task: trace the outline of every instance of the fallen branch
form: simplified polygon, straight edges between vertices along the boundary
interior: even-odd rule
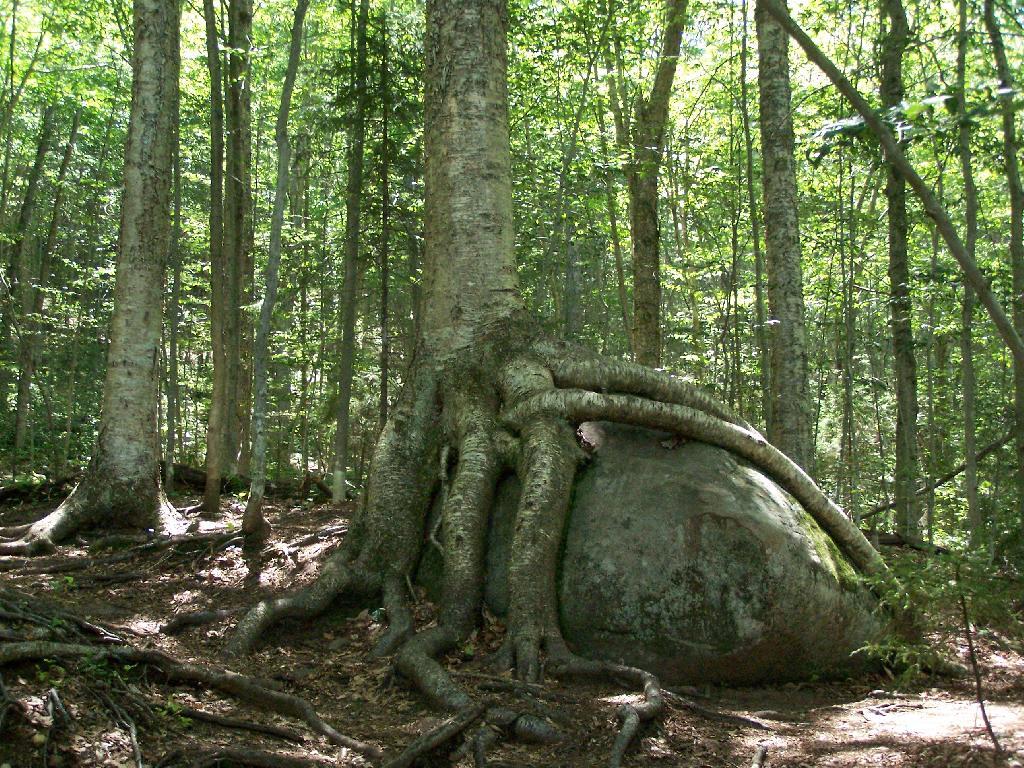
[[[755,753],[753,760],[751,764],[751,768],[762,768],[766,765],[767,747],[763,745],[760,745]]]
[[[974,675],[976,698],[986,730],[994,746],[997,755],[1002,756],[1004,751],[995,734],[988,715],[984,700],[982,679],[975,649],[966,598],[961,586],[960,573],[960,563],[958,562],[955,568],[955,580],[962,617],[969,658]]]
[[[137,649],[129,646],[101,646],[43,641],[32,641],[0,645],[0,666],[27,660],[49,658],[88,658],[149,665],[160,670],[172,681],[202,685],[281,714],[302,720],[315,732],[325,737],[333,744],[351,749],[374,761],[382,756],[382,751],[374,745],[357,740],[340,733],[320,717],[309,701],[296,696],[267,688],[252,678],[229,671],[220,671],[197,665],[181,662],[159,651]]]
[[[965,461],[936,478],[930,483],[918,488],[915,493],[919,496],[929,493],[954,479],[966,470],[967,462]],[[1008,444],[1013,438],[1012,432],[1007,434],[989,443],[976,453],[976,461],[979,461]],[[895,501],[889,501],[877,505],[870,510],[860,515],[860,519],[870,518],[895,507]]]
[[[408,768],[420,757],[438,749],[457,737],[477,722],[483,715],[487,706],[481,702],[473,705],[460,713],[446,720],[440,725],[417,738],[400,754],[394,758],[384,763],[384,768]]]
[[[222,727],[265,734],[300,744],[305,741],[305,737],[297,731],[286,727],[260,723],[221,715],[204,710],[184,707],[175,711],[175,714],[194,720],[210,723]]]
[[[205,625],[229,618],[239,612],[239,609],[222,609],[213,611],[203,610],[177,614],[166,623],[160,627],[160,632],[167,635],[174,635],[181,632],[186,628]]]

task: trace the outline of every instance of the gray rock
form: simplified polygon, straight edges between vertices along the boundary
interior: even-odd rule
[[[850,655],[880,633],[880,623],[873,613],[874,602],[838,549],[796,502],[759,471],[724,450],[693,441],[674,446],[671,436],[636,428],[602,423],[583,425],[584,437],[594,447],[593,460],[579,473],[566,536],[559,583],[562,629],[571,647],[582,654],[646,668],[671,684],[784,681],[853,669],[862,657]],[[501,616],[507,607],[507,557],[519,483],[510,477],[499,487],[490,533],[486,598],[489,609]]]

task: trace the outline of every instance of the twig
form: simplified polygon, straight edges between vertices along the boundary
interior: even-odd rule
[[[995,734],[988,716],[984,700],[982,679],[976,655],[966,599],[965,595],[961,586],[960,573],[960,563],[957,561],[955,568],[955,579],[962,616],[969,657],[974,676],[976,697],[987,732],[994,746],[997,755],[1003,756],[1003,749]]]
[[[300,743],[304,742],[305,738],[301,733],[286,727],[243,720],[221,715],[204,710],[185,707],[175,711],[179,715],[191,719],[206,722],[224,727],[260,733],[277,737],[291,742]]]
[[[205,625],[228,618],[238,613],[238,609],[222,609],[211,611],[203,610],[178,614],[173,617],[165,624],[160,627],[161,634],[174,635],[189,627]]]
[[[763,745],[760,745],[755,753],[753,760],[751,764],[751,768],[764,768],[766,764],[767,751],[767,747]]]
[[[420,757],[439,748],[456,737],[469,728],[482,717],[486,708],[485,704],[479,703],[450,718],[437,727],[415,739],[401,754],[385,763],[383,768],[408,768]]]

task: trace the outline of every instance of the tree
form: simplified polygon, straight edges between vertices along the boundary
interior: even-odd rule
[[[872,573],[885,569],[877,553],[804,472],[722,405],[682,380],[630,363],[601,359],[542,337],[523,307],[514,260],[506,62],[507,11],[504,0],[430,0],[427,6],[425,118],[426,244],[422,317],[416,357],[372,459],[364,501],[340,550],[328,560],[315,583],[293,594],[260,603],[243,618],[227,648],[233,655],[247,652],[272,624],[286,617],[310,617],[325,611],[340,592],[382,593],[390,623],[377,651],[396,652],[396,667],[440,706],[461,710],[471,702],[435,658],[473,630],[482,596],[485,540],[493,492],[501,473],[516,472],[522,483],[509,567],[510,606],[503,660],[526,680],[539,677],[542,649],[551,664],[573,664],[558,623],[554,582],[564,523],[579,454],[573,428],[583,421],[608,420],[672,430],[683,436],[729,448],[765,469],[800,500],[859,568]],[[443,592],[437,625],[414,634],[406,586],[425,544],[428,507],[436,488],[442,494]]]
[[[46,550],[78,529],[94,525],[109,527],[155,527],[168,506],[161,487],[159,435],[157,428],[158,367],[161,320],[161,295],[169,235],[169,204],[173,141],[178,113],[179,31],[179,7],[176,0],[133,0],[134,47],[132,57],[133,84],[131,112],[125,156],[125,178],[118,245],[115,292],[101,419],[92,459],[84,479],[55,511],[33,524],[3,530],[4,536],[20,538],[0,544],[2,554],[30,554]]]
[[[335,500],[342,501],[346,498],[350,426],[350,412],[355,352],[355,328],[361,205],[366,112],[368,103],[367,72],[367,32],[369,8],[369,0],[360,0],[353,65],[353,86],[356,91],[352,119],[352,133],[348,157],[348,173],[346,195],[345,251],[339,317],[340,349],[339,384],[335,417],[336,429],[333,447],[332,492]]]
[[[800,466],[810,471],[814,457],[811,424],[812,415],[808,382],[808,365],[799,230],[787,34],[758,3],[755,9],[759,62],[760,124],[763,161],[763,199],[770,321],[770,412],[767,418],[769,439]]]
[[[908,257],[908,230],[906,194],[906,182],[902,174],[891,161],[885,163],[889,259],[890,324],[892,334],[897,412],[895,449],[896,461],[894,498],[899,533],[909,536],[917,536],[920,515],[916,495],[918,472],[917,421],[918,412],[916,367],[912,322],[911,281]],[[909,25],[901,0],[884,0],[881,4],[885,33],[882,43],[882,70],[880,92],[883,109],[894,109],[902,103],[904,96],[903,73],[903,55],[909,39]]]
[[[661,327],[660,228],[658,218],[658,181],[663,152],[670,97],[679,55],[688,0],[667,0],[665,7],[665,23],[654,81],[649,96],[637,98],[633,115],[628,110],[628,106],[618,102],[613,86],[613,109],[616,120],[616,138],[627,159],[624,167],[629,198],[630,229],[632,240],[634,287],[632,343],[637,363],[657,367],[661,365]]]
[[[265,278],[265,294],[261,303],[259,322],[254,347],[254,387],[255,393],[251,431],[253,440],[252,463],[252,478],[242,526],[243,533],[253,538],[265,538],[267,524],[261,512],[266,480],[266,418],[268,391],[268,360],[272,318],[277,295],[282,245],[282,235],[289,182],[291,155],[288,133],[288,123],[292,94],[302,49],[302,31],[309,0],[298,0],[291,32],[289,55],[275,130],[275,137],[278,148],[277,173],[268,257]]]

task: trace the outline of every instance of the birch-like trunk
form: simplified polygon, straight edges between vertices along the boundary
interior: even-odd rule
[[[805,470],[811,471],[814,455],[812,437],[808,366],[799,230],[787,34],[765,10],[760,0],[755,7],[759,62],[760,125],[763,165],[763,206],[771,355],[770,366],[770,411],[767,425],[768,439]]]

